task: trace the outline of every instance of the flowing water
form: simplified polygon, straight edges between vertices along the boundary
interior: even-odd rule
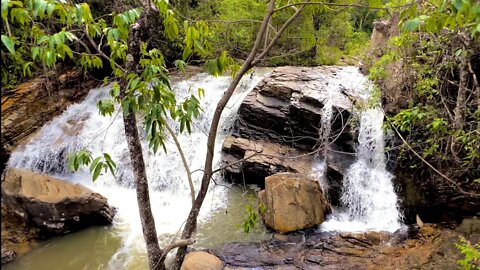
[[[359,119],[358,143],[355,162],[350,166],[344,176],[341,200],[343,208],[334,210],[334,212],[319,228],[324,231],[349,231],[354,232],[374,230],[394,232],[401,227],[400,214],[397,203],[397,199],[392,182],[393,175],[386,170],[383,122],[384,116],[380,105],[358,111],[354,110]],[[370,82],[355,68],[344,68],[342,72],[337,73],[336,84],[332,84],[329,93],[342,90],[361,99],[363,103],[367,105],[373,88]],[[324,159],[319,158],[317,169],[319,175],[323,176],[326,169],[326,164]],[[325,139],[329,137],[330,128],[323,127],[321,132]],[[332,114],[326,113],[321,116],[326,118],[323,122],[330,123]]]
[[[91,90],[83,102],[70,107],[61,115],[42,128],[32,140],[12,153],[8,166],[26,168],[39,172],[55,175],[69,181],[82,183],[108,198],[109,203],[119,209],[112,228],[91,228],[78,233],[50,240],[42,244],[35,250],[16,262],[8,265],[10,269],[145,269],[147,263],[135,192],[132,187],[133,176],[129,166],[128,152],[124,134],[121,114],[115,113],[110,117],[104,117],[99,114],[95,103],[108,96],[108,87]],[[167,147],[168,155],[162,152],[154,154],[144,144],[144,151],[150,188],[152,208],[161,244],[168,243],[173,235],[177,234],[187,217],[191,206],[190,193],[186,175],[180,158],[173,142],[168,142]],[[251,190],[238,187],[218,186],[212,185],[201,211],[197,247],[211,247],[219,245],[226,241],[248,241],[262,239],[268,236],[264,228],[259,228],[252,234],[244,235],[240,226],[245,216],[245,205],[254,202]],[[201,100],[204,113],[197,119],[190,135],[183,134],[178,136],[192,171],[202,168],[206,151],[206,140],[209,127],[216,105],[231,81],[230,77],[225,76],[216,78],[205,74],[198,74],[188,80],[176,82],[173,86],[179,99],[184,98],[201,86],[205,91],[205,97]],[[107,151],[117,163],[116,178],[109,174],[102,175],[93,184],[87,167],[74,174],[69,172],[65,161],[67,154],[84,147],[91,151],[94,157]],[[216,147],[217,153],[215,157],[218,162],[222,141],[232,125],[238,108],[245,96],[263,77],[268,70],[258,69],[254,75],[247,76],[242,80],[223,113]],[[201,173],[196,171],[193,176],[198,191]],[[58,256],[65,260],[62,264],[54,263],[47,259],[50,255],[56,261]]]
[[[20,147],[13,153],[9,162],[9,167],[18,167],[55,175],[68,181],[79,182],[104,195],[118,210],[113,227],[95,227],[73,234],[43,242],[31,252],[4,268],[13,269],[146,269],[147,261],[135,194],[132,184],[132,173],[129,168],[128,152],[124,137],[121,114],[115,113],[110,118],[99,115],[96,104],[99,100],[108,96],[108,88],[93,89],[83,102],[72,106],[40,130],[29,143]],[[380,110],[370,109],[360,113],[359,142],[356,160],[346,174],[342,201],[345,207],[334,212],[319,229],[328,231],[332,230],[351,231],[378,230],[394,231],[400,226],[395,194],[391,183],[392,175],[385,170],[382,123],[383,116]],[[180,229],[188,214],[190,206],[190,192],[181,160],[173,143],[169,141],[167,145],[168,156],[162,152],[154,154],[144,144],[144,150],[150,187],[152,207],[161,244],[167,243]],[[245,218],[245,205],[254,202],[254,192],[250,189],[224,184],[211,187],[201,211],[197,247],[217,247],[226,242],[237,241],[258,241],[271,237],[262,226],[248,234],[244,234],[239,226]],[[192,134],[178,136],[189,161],[191,171],[202,168],[206,150],[206,134],[217,103],[230,81],[229,77],[214,77],[203,74],[198,74],[189,79],[173,83],[178,98],[184,98],[199,87],[205,88],[205,97],[201,100],[204,113],[195,123]],[[117,163],[116,178],[109,174],[102,175],[93,184],[87,168],[73,174],[68,171],[65,162],[66,154],[86,147],[96,156],[107,151]],[[263,77],[269,70],[259,70],[243,79],[223,114],[216,146],[217,152],[215,157],[217,163],[222,142],[233,123],[238,107],[246,95]],[[359,73],[356,67],[341,68],[336,77],[330,83],[328,97],[334,97],[340,90],[354,93],[366,99],[369,93],[366,79]],[[327,98],[323,111],[322,126],[327,127],[319,134],[321,138],[329,138],[333,109],[331,99]],[[323,157],[316,166],[319,173],[324,173],[327,167]],[[198,190],[201,173],[196,172],[193,176]],[[217,176],[217,182],[222,183],[221,176]],[[327,139],[320,144],[329,144]]]

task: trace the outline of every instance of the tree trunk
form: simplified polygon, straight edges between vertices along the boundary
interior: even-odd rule
[[[150,204],[148,183],[142,150],[137,128],[137,123],[134,112],[131,112],[123,115],[124,123],[124,128],[129,150],[130,156],[135,182],[137,199],[144,238],[146,245],[150,269],[161,270],[165,269],[164,260],[162,257],[162,251],[159,246],[158,240],[155,227],[155,223]]]
[[[204,168],[204,173],[202,178],[200,190],[197,196],[193,207],[190,212],[182,234],[182,239],[190,239],[197,229],[197,218],[201,207],[207,193],[213,169],[213,162],[215,142],[219,123],[222,112],[244,74],[252,67],[252,63],[256,56],[261,45],[262,38],[264,37],[270,18],[274,11],[274,6],[275,0],[270,0],[268,7],[268,9],[256,38],[256,40],[251,52],[223,95],[221,100],[218,102],[211,124],[207,144],[207,153]],[[181,264],[185,256],[187,247],[179,247],[172,269],[180,269]]]
[[[148,256],[150,269],[155,270],[165,270],[164,258],[160,249],[156,232],[155,223],[150,204],[148,183],[143,155],[137,127],[137,123],[135,114],[131,110],[127,112],[123,111],[124,128],[130,156],[136,189],[137,200],[144,238]],[[126,96],[126,91],[127,81],[126,76],[131,73],[137,73],[140,59],[140,48],[141,42],[146,39],[144,35],[148,29],[148,18],[150,9],[146,9],[135,23],[131,25],[128,39],[127,62],[124,77],[120,82],[120,98],[123,102]]]

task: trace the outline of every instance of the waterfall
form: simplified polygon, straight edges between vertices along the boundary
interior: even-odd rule
[[[393,176],[386,169],[383,122],[384,116],[381,108],[369,108],[359,112],[359,121],[358,144],[356,151],[356,160],[347,170],[344,176],[341,200],[343,209],[337,209],[319,228],[325,231],[366,231],[370,230],[394,232],[401,226],[396,194],[392,182]],[[336,81],[346,90],[366,101],[368,100],[372,87],[364,76],[354,69],[343,69],[337,76]],[[319,175],[326,175],[327,164],[321,160],[317,164],[319,170],[323,170]],[[326,119],[321,122],[330,121],[331,115],[326,113]],[[328,136],[322,131],[324,138]],[[338,89],[338,85],[334,86]]]
[[[112,116],[104,117],[99,114],[96,104],[99,100],[108,97],[109,87],[92,89],[82,102],[71,106],[62,114],[47,124],[26,144],[17,148],[12,154],[8,164],[9,167],[25,168],[42,173],[51,174],[69,181],[80,183],[107,197],[110,204],[118,209],[113,230],[116,235],[121,238],[121,246],[109,263],[109,269],[120,269],[128,266],[136,269],[138,262],[131,261],[138,257],[145,256],[145,249],[133,182],[133,175],[129,165],[129,156],[123,128],[123,122],[119,107]],[[191,208],[190,192],[186,175],[180,157],[173,141],[169,139],[166,144],[168,155],[161,150],[155,154],[144,144],[143,149],[149,182],[152,208],[160,240],[164,245],[179,230],[186,219]],[[179,134],[178,138],[182,146],[192,171],[198,170],[192,175],[198,192],[201,175],[205,157],[209,126],[218,102],[231,81],[229,76],[214,77],[204,74],[198,74],[189,79],[172,83],[178,100],[182,100],[200,87],[205,89],[205,96],[200,100],[204,112],[194,123],[191,134]],[[83,167],[79,172],[73,173],[68,171],[66,160],[67,154],[82,148],[88,148],[95,158],[105,152],[110,154],[117,165],[116,178],[109,173],[101,176],[93,183],[87,168]],[[216,153],[214,162],[218,163],[223,140],[233,123],[238,107],[251,89],[258,84],[268,70],[258,68],[253,75],[244,77],[223,112],[216,144]],[[211,211],[226,206],[228,188],[211,185],[199,218],[205,220]],[[141,129],[142,142],[146,133]],[[178,125],[171,123],[178,133]],[[145,260],[139,259],[143,264]]]

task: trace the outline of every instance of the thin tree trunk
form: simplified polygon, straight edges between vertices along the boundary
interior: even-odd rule
[[[455,131],[462,130],[464,125],[464,118],[466,107],[467,88],[468,72],[467,70],[468,66],[468,59],[462,56],[459,68],[459,84],[456,102],[456,105],[453,111],[454,115],[453,125]],[[461,160],[458,154],[460,150],[457,141],[456,136],[452,136],[451,150],[454,160],[459,164]]]
[[[162,257],[162,251],[159,246],[158,240],[155,228],[155,223],[150,203],[148,183],[142,149],[137,128],[137,121],[134,113],[130,111],[129,115],[124,113],[123,117],[124,121],[124,128],[129,150],[133,173],[135,181],[137,200],[144,238],[146,245],[150,269],[155,270],[161,270],[165,269],[164,260]]]
[[[155,270],[165,270],[164,258],[158,242],[153,214],[151,209],[148,184],[145,165],[137,127],[136,115],[131,111],[123,111],[124,128],[131,160],[136,189],[137,200],[144,238],[148,256],[150,269]],[[144,34],[148,28],[148,23],[149,11],[152,9],[147,9],[130,28],[128,44],[126,70],[123,78],[120,82],[120,99],[124,101],[126,94],[126,89],[127,83],[126,76],[131,73],[136,73],[138,68],[140,57],[140,47],[141,43],[145,38]]]
[[[464,118],[465,106],[467,94],[467,90],[468,70],[467,72],[468,64],[468,60],[466,57],[462,57],[459,69],[460,76],[459,81],[459,85],[456,102],[456,106],[454,109],[454,126],[455,130],[459,130],[463,128],[464,122]]]
[[[185,225],[182,235],[182,239],[188,239],[194,234],[197,228],[197,218],[207,192],[212,174],[213,167],[214,147],[219,123],[222,112],[244,74],[253,66],[251,64],[255,58],[261,45],[262,38],[263,38],[270,19],[274,11],[275,0],[270,0],[267,11],[259,31],[257,35],[255,43],[252,50],[244,63],[225,92],[221,100],[217,104],[215,112],[212,120],[207,143],[207,153],[204,167],[204,171],[199,192],[196,198],[195,203],[191,210]],[[172,267],[174,269],[179,269],[185,256],[187,247],[185,246],[178,249],[175,261]]]

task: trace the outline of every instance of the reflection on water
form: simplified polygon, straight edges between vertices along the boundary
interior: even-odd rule
[[[92,227],[82,231],[61,237],[53,238],[40,244],[30,252],[25,255],[21,256],[11,263],[6,265],[2,265],[2,269],[9,270],[17,269],[28,270],[53,270],[76,269],[106,269],[109,262],[112,256],[121,245],[121,238],[117,236],[111,231],[111,227]]]

